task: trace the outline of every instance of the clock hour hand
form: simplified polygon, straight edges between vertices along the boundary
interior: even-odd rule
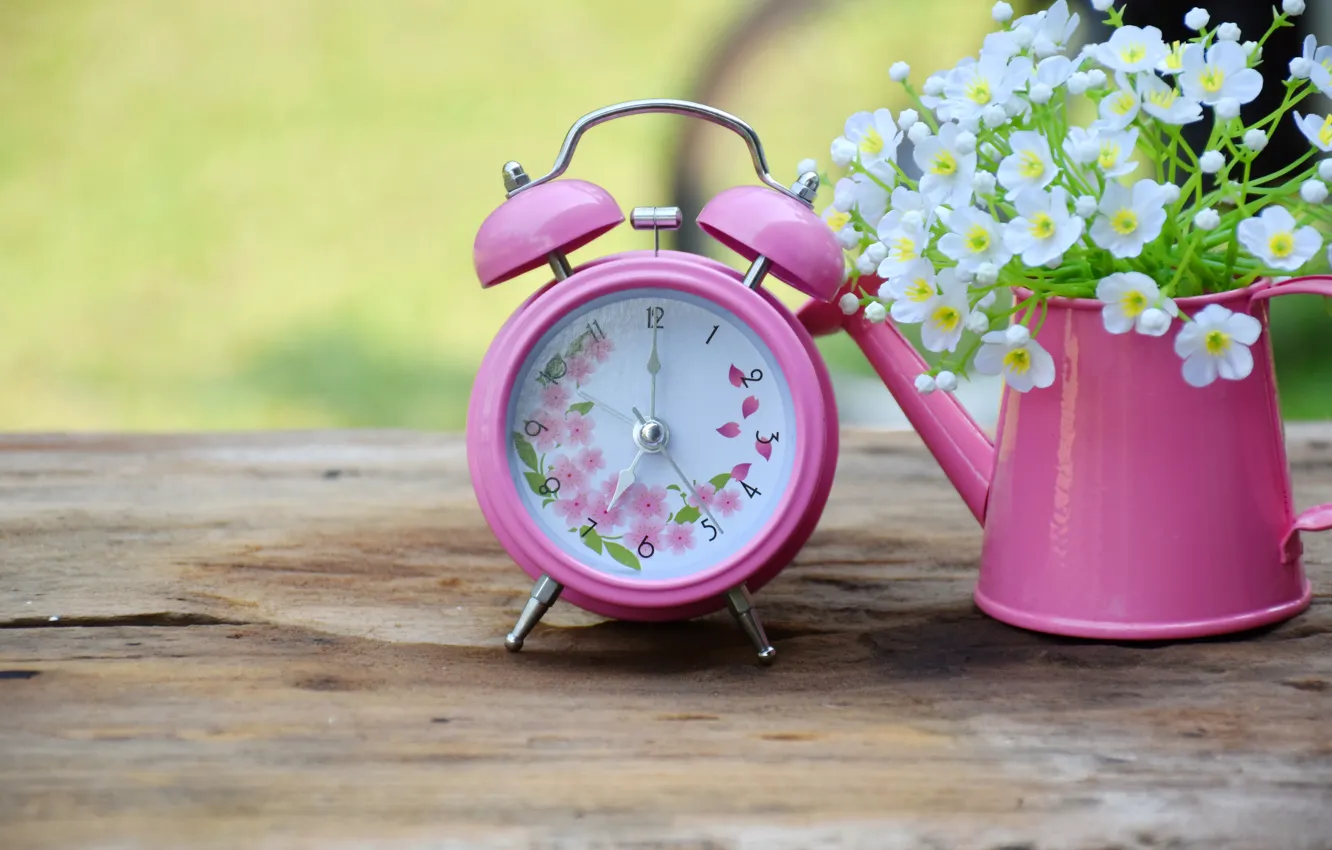
[[[620,472],[615,490],[607,507],[607,511],[613,508],[618,500],[623,494],[635,481],[635,468],[646,452],[640,449],[633,459],[629,467]]]
[[[591,402],[598,407],[613,417],[621,420],[628,424],[634,424],[633,420],[625,414],[607,405],[603,402],[580,389],[576,393],[584,399]]]

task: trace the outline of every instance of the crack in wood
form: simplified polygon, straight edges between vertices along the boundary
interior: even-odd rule
[[[168,612],[147,613],[107,616],[62,616],[58,619],[35,617],[18,618],[0,622],[0,629],[61,628],[73,627],[88,628],[131,627],[175,627],[224,625],[229,626],[251,625],[249,621],[236,620],[198,613]]]

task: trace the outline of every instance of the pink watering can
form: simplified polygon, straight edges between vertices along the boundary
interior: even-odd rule
[[[950,393],[919,394],[912,383],[927,365],[889,320],[876,324],[827,304],[809,304],[800,313],[805,326],[816,335],[843,328],[856,341],[985,531],[975,601],[984,612],[1006,623],[1042,632],[1103,639],[1150,640],[1187,638],[1246,630],[1290,618],[1308,607],[1312,593],[1301,564],[1301,533],[1332,528],[1332,503],[1295,513],[1268,330],[1268,298],[1294,292],[1332,296],[1332,277],[1308,277],[1276,283],[1262,280],[1243,290],[1176,300],[1182,312],[1191,316],[1210,303],[1255,316],[1264,328],[1251,350],[1255,366],[1249,377],[1196,388],[1184,382],[1171,335],[1156,338],[1106,332],[1097,300],[1052,299],[1038,341],[1053,357],[1057,374],[1052,386],[1023,393],[1005,387],[993,441]],[[873,293],[881,281],[861,277],[859,287]]]

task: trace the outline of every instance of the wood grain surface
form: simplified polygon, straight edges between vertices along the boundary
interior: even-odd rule
[[[474,506],[460,437],[391,432],[179,436],[0,437],[0,848],[447,848],[1332,848],[1332,535],[1306,535],[1306,566],[1318,595],[1310,611],[1283,625],[1233,639],[1138,645],[1058,639],[1009,628],[979,614],[971,601],[981,533],[913,433],[847,434],[832,500],[817,533],[793,565],[755,597],[780,657],[765,670],[727,615],[656,627],[603,621],[560,603],[515,657],[501,648],[530,584],[499,547]],[[1297,502],[1332,502],[1332,425],[1288,429]]]

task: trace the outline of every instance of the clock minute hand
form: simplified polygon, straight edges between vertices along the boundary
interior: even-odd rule
[[[653,331],[652,350],[646,367],[651,377],[651,382],[649,412],[649,416],[655,419],[655,406],[657,375],[661,367],[657,349],[657,335],[658,327],[654,324]]]

